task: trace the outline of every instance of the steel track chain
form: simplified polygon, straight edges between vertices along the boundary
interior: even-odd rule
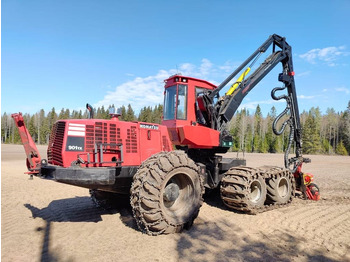
[[[230,208],[252,214],[256,214],[272,210],[283,207],[287,207],[292,201],[295,195],[295,183],[293,174],[287,169],[273,166],[264,166],[259,168],[243,167],[235,167],[226,172],[222,180],[221,187],[221,196],[224,204]],[[277,178],[279,176],[284,176],[291,180],[292,190],[290,198],[286,203],[282,204],[277,202],[269,204],[265,204],[262,206],[256,206],[251,204],[249,199],[250,191],[250,185],[253,180],[259,176],[265,179]]]

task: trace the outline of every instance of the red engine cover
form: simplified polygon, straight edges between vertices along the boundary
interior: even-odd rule
[[[171,144],[166,127],[161,125],[148,123],[119,121],[116,117],[111,120],[91,119],[61,120],[56,122],[51,135],[48,150],[48,163],[65,167],[70,166],[78,161],[81,165],[98,167],[109,166],[114,166],[117,164],[124,166],[138,166],[143,161],[152,155],[161,151],[172,151]]]

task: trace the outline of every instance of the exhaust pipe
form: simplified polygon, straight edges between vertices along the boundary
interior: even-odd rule
[[[89,104],[87,102],[86,107],[89,112],[89,119],[93,119],[94,117],[94,111],[93,107]]]

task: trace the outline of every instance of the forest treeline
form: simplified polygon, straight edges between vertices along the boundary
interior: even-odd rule
[[[350,100],[348,106],[343,112],[336,112],[331,108],[327,110],[323,115],[318,107],[302,112],[300,116],[301,123],[303,130],[303,152],[306,154],[330,154],[349,155],[350,151]],[[267,153],[279,153],[284,152],[288,144],[289,134],[289,128],[287,127],[284,133],[277,137],[272,130],[272,124],[277,115],[275,107],[272,107],[266,117],[263,116],[259,104],[253,114],[249,114],[249,111],[243,109],[235,114],[230,123],[230,132],[233,136],[234,141],[232,151],[237,151]],[[63,109],[58,113],[53,107],[50,112],[46,113],[43,109],[34,115],[26,114],[23,115],[26,125],[36,144],[47,144],[52,126],[58,119],[84,119],[89,117],[89,113],[87,110],[71,111],[68,109]],[[122,105],[119,119],[126,121],[138,121],[156,123],[161,123],[163,106],[159,105],[152,107],[148,106],[141,109],[138,117],[130,104],[126,107]],[[10,114],[3,113],[1,121],[1,141],[4,143],[21,143],[19,135]],[[94,110],[94,118],[101,119],[110,119],[109,108],[114,107],[114,104],[108,108],[100,107]],[[283,123],[286,119],[282,118],[280,122]]]

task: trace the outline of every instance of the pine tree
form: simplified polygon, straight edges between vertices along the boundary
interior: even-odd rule
[[[262,150],[261,145],[262,147],[261,139],[262,141],[262,116],[261,109],[259,105],[257,105],[257,106],[254,117],[254,126],[253,145],[253,152],[261,152]]]
[[[343,143],[343,141],[339,141],[341,142],[337,145],[336,152],[338,155],[348,155],[348,152],[345,147]]]
[[[339,130],[339,139],[343,141],[344,146],[349,153],[350,151],[350,100],[348,103],[348,106],[344,113],[342,115],[340,119]]]
[[[267,144],[267,148],[268,152],[273,153],[275,153],[279,151],[279,140],[277,136],[274,133],[272,128],[273,122],[276,117],[276,109],[274,106],[270,109],[272,110],[268,113],[266,121],[267,121],[267,131],[265,135],[266,140]]]
[[[240,112],[237,112],[235,116],[231,119],[230,124],[230,133],[233,139],[233,144],[231,150],[235,152],[238,151],[239,151],[240,147],[239,127],[241,122]]]
[[[69,109],[66,109],[62,108],[59,115],[58,114],[58,119],[69,119],[70,117],[70,113]]]
[[[135,121],[136,117],[135,116],[134,111],[131,106],[132,105],[128,104],[128,109],[127,107],[126,115],[124,120],[127,121]]]
[[[259,149],[259,153],[267,153],[268,151],[269,146],[268,145],[267,139],[263,137],[260,141]]]
[[[139,115],[138,120],[138,121],[145,122],[153,122],[152,119],[152,111],[151,107],[148,106],[147,108],[146,106],[142,108]],[[129,106],[128,109],[129,111]]]
[[[57,121],[58,117],[54,107],[53,107],[50,112],[49,112],[47,117],[48,119],[48,124],[50,128],[50,130],[56,121]]]
[[[152,122],[159,124],[160,124],[162,120],[163,110],[163,105],[159,104],[158,107],[157,105],[153,111],[152,118]]]
[[[121,116],[120,115],[120,120],[126,121],[126,109],[124,105],[123,104],[120,108]]]
[[[33,115],[30,119],[28,125],[27,125],[29,133],[30,133],[34,141],[38,141],[38,132],[37,134],[38,129],[35,123],[36,122],[35,120],[35,116]]]
[[[8,117],[8,116],[5,111],[5,114],[4,112],[1,118],[1,142],[5,143],[8,138],[9,134]]]
[[[253,144],[254,146],[253,139],[253,125],[252,123],[248,123],[247,128],[247,136],[245,142],[245,147],[247,152],[254,152],[254,148]]]
[[[49,135],[51,130],[51,126],[49,126],[49,120],[46,116],[45,118],[45,113],[43,109],[39,111],[38,118],[39,122],[38,133],[38,143],[41,144],[46,144],[48,141]]]
[[[304,131],[303,139],[304,151],[307,154],[318,153],[322,153],[322,148],[320,134],[320,112],[318,108],[311,108],[306,119],[305,124],[303,129]]]

